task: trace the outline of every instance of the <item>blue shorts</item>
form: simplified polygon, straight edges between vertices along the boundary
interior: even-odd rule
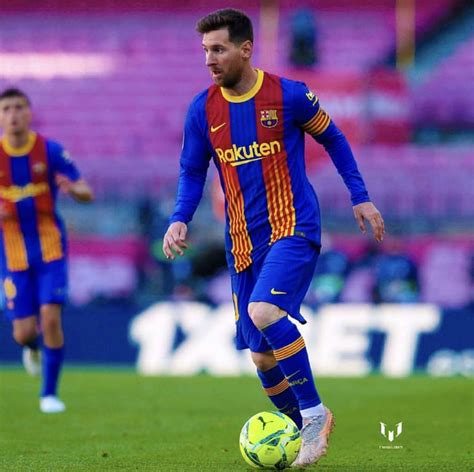
[[[231,278],[234,305],[236,313],[236,346],[239,350],[248,348],[253,352],[268,352],[271,348],[261,333],[253,323],[248,313],[248,306],[250,302],[266,302],[277,306],[299,322],[306,323],[300,312],[300,307],[313,277],[320,248],[312,242],[302,237],[293,236],[281,239],[276,242],[254,260],[251,266],[239,273],[233,274]]]
[[[38,315],[40,306],[46,304],[64,304],[67,297],[67,270],[66,261],[64,258],[59,260],[47,263],[38,263],[23,271],[4,271],[3,276],[3,284],[5,303],[5,311],[8,318],[12,320],[23,318],[33,315]]]

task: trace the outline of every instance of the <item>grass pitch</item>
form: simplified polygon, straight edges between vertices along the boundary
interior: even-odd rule
[[[143,378],[130,371],[99,371],[66,369],[62,381],[61,394],[67,405],[65,414],[45,415],[38,411],[37,393],[40,380],[30,378],[20,370],[0,370],[0,470],[5,471],[200,471],[250,471],[237,450],[240,429],[249,416],[272,407],[261,391],[256,378],[214,378],[206,376],[187,378]],[[336,426],[330,442],[329,455],[321,460],[315,469],[341,471],[474,471],[473,448],[473,381],[461,378],[442,378],[414,377],[406,379],[388,379],[375,376],[361,379],[318,379],[318,388],[327,405],[334,410]],[[391,431],[400,420],[403,424],[403,433],[391,443],[381,435],[379,422],[384,422]]]

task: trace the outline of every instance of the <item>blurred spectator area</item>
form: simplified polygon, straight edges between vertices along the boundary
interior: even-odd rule
[[[465,306],[472,298],[472,244],[474,143],[474,32],[467,27],[461,35],[462,21],[455,13],[462,0],[416,0],[416,40],[436,37],[443,47],[429,46],[408,71],[398,71],[388,64],[395,48],[395,0],[333,0],[261,2],[237,0],[230,4],[249,13],[256,27],[255,64],[265,63],[266,53],[274,48],[274,62],[264,66],[270,71],[305,82],[319,97],[322,105],[349,138],[374,201],[386,217],[388,232],[401,238],[405,260],[392,258],[386,270],[377,271],[378,255],[365,245],[366,238],[352,240],[351,232],[356,232],[347,191],[323,150],[308,138],[308,170],[321,202],[324,227],[332,233],[332,240],[323,242],[325,250],[333,249],[341,253],[320,266],[329,272],[316,285],[316,289],[344,301],[367,301],[378,291],[379,298],[401,286],[410,287],[403,297],[453,306]],[[65,144],[99,195],[99,201],[88,209],[64,203],[63,209],[72,233],[72,301],[79,304],[99,296],[128,297],[147,279],[167,280],[171,269],[158,259],[162,236],[174,197],[185,112],[193,96],[210,84],[195,23],[203,15],[223,5],[218,0],[170,1],[84,0],[80,2],[12,0],[2,2],[0,20],[0,88],[13,85],[23,88],[33,101],[34,129]],[[312,9],[317,31],[317,65],[295,69],[289,62],[291,19],[295,5]],[[192,223],[191,235],[197,254],[205,241],[222,235],[222,227],[216,223],[207,197]],[[277,15],[278,25],[276,38],[261,33],[263,2]],[[151,205],[159,216],[145,229],[139,219],[139,201],[145,197],[153,200]],[[416,283],[400,284],[391,267],[410,267],[415,263]],[[214,279],[196,285],[204,294],[214,281],[215,292],[222,294],[222,272]],[[374,290],[374,281],[379,272],[391,282]],[[171,279],[181,281],[191,269],[185,264]],[[174,288],[151,286],[151,294],[165,294]],[[416,138],[423,129],[423,146]],[[318,295],[313,292],[313,302],[318,303]]]
[[[36,129],[62,142],[66,146],[98,188],[130,195],[138,187],[151,191],[161,184],[175,181],[185,112],[192,96],[210,84],[199,39],[194,29],[195,21],[207,11],[221,6],[220,2],[134,2],[130,4],[124,1],[66,3],[48,0],[34,5],[24,0],[1,5],[5,13],[0,16],[0,87],[14,84],[25,89],[33,99]],[[470,45],[460,45],[453,55],[442,61],[428,84],[412,93],[401,75],[389,70],[380,71],[379,67],[394,47],[394,1],[319,0],[314,9],[318,32],[318,65],[316,69],[288,70],[288,32],[293,3],[288,0],[280,2],[278,56],[271,70],[306,81],[320,97],[323,104],[353,143],[388,142],[399,144],[410,138],[414,109],[416,121],[425,115],[444,124],[447,115],[460,117],[474,128],[473,106],[462,107],[461,97],[474,96],[461,92],[473,81],[468,73],[453,76],[451,64],[465,64],[473,58]],[[455,0],[418,0],[417,5],[417,29],[420,35],[431,28],[455,4]],[[236,3],[250,13],[256,25],[256,65],[263,48],[273,47],[259,42],[259,8],[249,0]],[[444,72],[445,93],[434,95],[433,90]],[[457,105],[453,108],[445,104],[453,99]]]
[[[474,283],[473,268],[474,240],[467,236],[444,238],[432,236],[423,236],[397,239],[389,236],[383,245],[375,245],[356,237],[332,234],[323,236],[323,250],[313,282],[307,297],[307,302],[316,304],[330,302],[364,303],[368,302],[385,303],[410,303],[419,302],[434,303],[444,307],[459,308],[473,306],[474,300]]]
[[[445,308],[465,308],[474,306],[474,239],[468,235],[446,236],[427,235],[408,237],[387,236],[383,245],[372,244],[369,239],[352,235],[331,233],[323,235],[323,251],[305,302],[313,307],[325,303],[413,303],[420,302],[433,303]],[[193,250],[183,259],[172,265],[163,261],[155,267],[150,266],[143,240],[136,238],[124,238],[118,241],[95,237],[73,238],[70,250],[70,269],[71,277],[70,298],[71,304],[78,305],[108,299],[130,300],[149,291],[150,301],[167,299],[184,300],[198,299],[215,305],[226,302],[231,292],[229,275],[224,267],[223,245],[203,243],[192,246]],[[148,280],[146,287],[140,283],[140,273],[146,273]]]
[[[474,94],[472,90],[474,82],[474,14],[471,23],[471,37],[459,44],[450,56],[438,63],[434,68],[431,74],[424,80],[414,86],[412,96],[413,102],[414,120],[417,125],[421,127],[429,126],[435,123],[448,130],[453,131],[457,129],[472,129],[474,125]]]
[[[380,145],[370,145],[354,149],[359,165],[369,188],[370,195],[384,214],[389,218],[418,217],[421,225],[423,218],[429,219],[441,226],[443,217],[449,219],[452,230],[456,231],[456,224],[466,224],[465,229],[472,228],[472,218],[474,214],[474,186],[472,185],[474,172],[474,154],[471,146],[428,146],[406,145],[397,147]],[[312,180],[323,207],[328,215],[348,211],[348,195],[339,177],[334,171],[331,165],[324,165],[315,172]],[[435,225],[429,231],[436,231]]]
[[[394,49],[395,37],[395,17],[394,12],[395,0],[380,0],[376,1],[368,0],[320,0],[313,2],[300,2],[297,7],[310,6],[314,13],[318,34],[318,64],[321,68],[333,70],[354,71],[365,70],[377,64]],[[456,0],[416,0],[416,29],[419,37],[427,31],[438,21],[456,4]],[[279,46],[280,56],[286,59],[291,23],[287,20],[296,7],[294,2],[288,0],[279,2],[281,9],[281,30]]]

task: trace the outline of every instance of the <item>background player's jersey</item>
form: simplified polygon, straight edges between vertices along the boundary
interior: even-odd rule
[[[181,171],[176,208],[170,221],[182,221],[186,223],[191,219],[202,194],[202,187],[210,158],[214,160],[225,196],[226,207],[226,242],[228,263],[237,273],[249,266],[255,253],[282,238],[297,235],[307,238],[320,245],[320,213],[316,195],[306,176],[304,154],[304,131],[308,132],[326,147],[350,190],[354,204],[369,200],[366,189],[346,140],[319,104],[317,97],[302,83],[285,79],[257,70],[258,78],[253,88],[243,96],[230,96],[222,89],[215,85],[196,97],[190,107],[186,121],[181,164]]]
[[[65,229],[56,209],[57,186],[55,180],[56,174],[63,174],[73,181],[80,179],[79,172],[62,146],[31,131],[27,143],[22,149],[11,148],[4,137],[0,142],[0,203],[7,215],[1,222],[2,236],[2,263],[10,271],[19,271],[28,269],[31,265],[41,262],[49,262],[61,259],[65,252]]]

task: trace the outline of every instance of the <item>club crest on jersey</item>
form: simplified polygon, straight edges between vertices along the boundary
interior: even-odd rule
[[[40,174],[44,173],[46,169],[46,165],[42,162],[36,162],[32,167],[34,173],[39,174]]]
[[[261,110],[261,114],[260,119],[261,125],[266,128],[271,128],[275,127],[278,123],[278,119],[277,110],[273,109],[274,110]]]

